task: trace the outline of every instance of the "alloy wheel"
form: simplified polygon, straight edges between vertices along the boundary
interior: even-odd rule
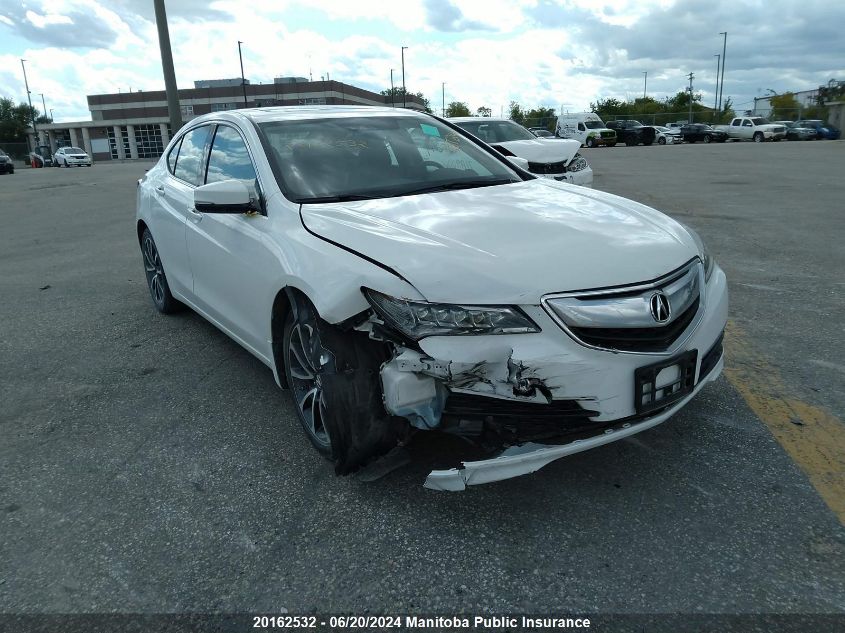
[[[144,240],[143,247],[144,265],[149,287],[153,298],[157,305],[163,305],[165,296],[164,277],[164,273],[160,258],[156,247],[151,236],[147,235]]]
[[[326,416],[326,404],[321,372],[323,367],[328,361],[327,355],[322,347],[316,325],[310,315],[303,312],[292,327],[288,348],[288,359],[292,393],[303,422],[313,441],[328,450],[331,446],[331,441],[324,423]]]

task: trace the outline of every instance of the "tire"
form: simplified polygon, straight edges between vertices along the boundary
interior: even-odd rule
[[[594,138],[591,137],[586,140],[586,146],[589,148],[594,148],[596,144]]]
[[[657,142],[658,142],[659,145],[665,145],[666,143],[666,139],[662,137],[660,137]]]
[[[703,141],[706,145],[707,144],[711,143],[712,139],[710,135],[706,135],[703,137]]]
[[[160,312],[164,314],[171,314],[181,310],[182,304],[172,296],[157,248],[149,229],[144,229],[141,240],[141,247],[148,288],[155,307]]]
[[[762,132],[758,132],[753,135],[753,141],[757,143],[760,143],[764,141],[764,137]]]
[[[310,301],[299,295],[294,295],[285,322],[282,341],[282,360],[285,376],[293,398],[296,414],[310,442],[320,454],[334,463],[336,474],[348,474],[395,447],[400,439],[409,437],[410,427],[405,419],[389,416],[384,409],[379,371],[382,364],[390,359],[390,352],[386,345],[369,339],[368,335],[352,330],[343,330],[323,321]]]

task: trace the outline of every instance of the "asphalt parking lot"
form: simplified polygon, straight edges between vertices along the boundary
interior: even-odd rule
[[[134,229],[135,182],[149,164],[98,164],[90,169],[25,169],[0,178],[0,403],[0,612],[311,612],[386,612],[845,613],[845,485],[842,458],[845,441],[845,298],[844,142],[617,147],[582,150],[595,171],[595,187],[639,200],[697,228],[729,276],[732,302],[726,374],[668,423],[627,440],[558,461],[532,475],[455,494],[423,490],[422,481],[448,443],[428,436],[411,447],[412,463],[375,482],[336,477],[300,431],[291,403],[262,364],[192,312],[166,318],[154,311],[147,291]]]

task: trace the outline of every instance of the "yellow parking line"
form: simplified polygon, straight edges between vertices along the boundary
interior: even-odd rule
[[[777,369],[751,345],[739,326],[730,320],[725,335],[726,364],[725,374],[760,420],[765,423],[779,443],[806,474],[824,501],[838,517],[845,525],[845,426],[838,418],[819,408],[788,396],[789,392]]]

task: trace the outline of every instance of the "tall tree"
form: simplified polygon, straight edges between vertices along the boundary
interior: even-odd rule
[[[799,119],[800,105],[792,92],[787,92],[780,95],[773,95],[770,99],[770,105],[772,109],[770,117],[773,120],[795,120]]]
[[[514,121],[520,124],[523,124],[525,119],[525,114],[520,104],[512,100],[509,105],[509,118]]]
[[[452,102],[447,105],[445,114],[447,117],[471,116],[470,110],[467,104],[463,102]]]
[[[382,90],[379,94],[389,97],[393,96],[392,102],[399,106],[403,103],[403,97],[404,91],[401,86],[396,86],[391,89]],[[408,97],[416,97],[423,105],[426,112],[433,113],[429,99],[425,97],[422,92],[413,93],[409,91],[407,93]],[[389,98],[387,102],[391,102]]]
[[[482,106],[477,109],[476,114],[477,116],[484,117],[490,117],[492,116],[492,112],[491,108],[484,106]]]
[[[37,112],[26,104],[22,103],[15,105],[13,99],[2,97],[0,100],[0,141],[11,142],[24,142],[26,139],[26,129],[36,117]]]

